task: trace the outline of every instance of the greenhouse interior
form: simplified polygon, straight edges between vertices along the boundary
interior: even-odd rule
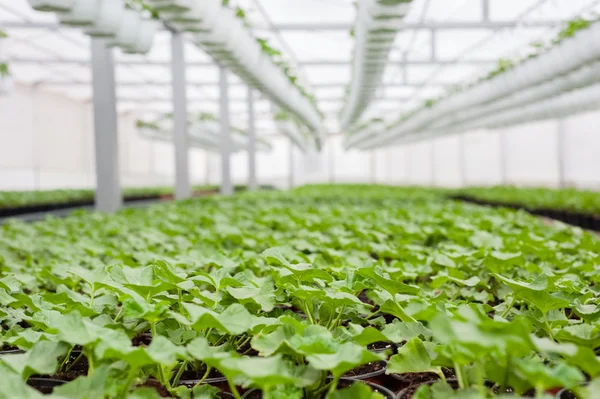
[[[244,399],[600,399],[600,100],[600,0],[0,0],[0,399]]]

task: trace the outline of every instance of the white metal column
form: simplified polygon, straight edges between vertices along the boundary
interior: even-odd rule
[[[377,180],[376,159],[376,150],[371,150],[370,155],[370,183],[375,184]]]
[[[289,167],[288,176],[288,185],[291,190],[295,185],[295,160],[294,156],[295,148],[294,149],[295,144],[291,138],[289,141],[289,160],[288,169]]]
[[[173,31],[171,39],[173,107],[173,120],[175,156],[175,199],[179,200],[191,197],[189,162],[189,140],[187,128],[187,107],[186,84],[186,74],[184,48],[183,33]]]
[[[411,159],[410,148],[408,144],[407,143],[404,147],[405,155],[405,160],[404,158],[405,164],[405,184],[410,186],[411,182],[411,176],[410,178],[411,172],[411,165],[412,161]]]
[[[566,121],[562,118],[557,121],[557,157],[558,177],[558,181],[559,187],[563,188],[566,187],[566,144],[567,146],[566,133],[567,135]]]
[[[95,206],[97,211],[108,212],[114,212],[122,206],[121,188],[120,190],[118,135],[118,125],[116,107],[116,96],[114,70],[113,50],[106,45],[105,39],[91,38],[91,51],[94,121],[96,184]]]
[[[500,157],[501,185],[508,185],[508,165],[507,142],[507,134],[505,130],[500,130]]]
[[[256,143],[255,120],[254,97],[253,89],[249,86],[248,91],[248,140],[249,138],[248,147],[248,159],[249,165],[248,186],[248,190],[255,191],[258,187],[256,172]]]
[[[229,103],[228,80],[228,72],[226,68],[221,65],[219,66],[220,74],[220,112],[221,134],[221,138],[220,142],[221,146],[221,180],[220,193],[223,195],[229,195],[233,194],[233,189],[231,179],[231,170],[230,159],[231,149]]]
[[[327,156],[328,160],[329,178],[329,182],[331,183],[335,183],[335,154],[333,145],[333,140],[332,136],[328,136],[326,139],[328,142],[328,149],[327,147],[328,152]]]
[[[462,186],[468,186],[467,172],[466,165],[466,157],[465,144],[466,138],[465,134],[459,134],[458,141],[459,139],[459,171],[461,183]]]
[[[436,173],[435,162],[436,164],[435,157],[435,141],[431,139],[430,146],[430,158],[431,178],[431,187],[435,187],[437,182]]]

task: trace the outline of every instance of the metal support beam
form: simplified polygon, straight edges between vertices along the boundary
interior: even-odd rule
[[[329,178],[330,183],[334,183],[335,181],[335,156],[332,138],[330,137],[329,136],[327,146],[328,144],[328,149],[327,156],[328,160]]]
[[[183,34],[173,31],[171,41],[172,63],[173,116],[173,132],[175,152],[175,199],[179,200],[189,198],[191,195],[189,166],[189,140],[187,128],[187,107],[186,84],[186,72]]]
[[[433,29],[430,32],[430,40],[431,60],[436,60],[437,58],[437,31]]]
[[[408,67],[407,63],[408,59],[408,55],[406,51],[402,53],[402,60],[403,64],[402,69],[402,85],[407,85],[408,83]]]
[[[466,138],[465,134],[459,134],[458,138],[459,142],[459,170],[461,185],[465,187],[468,186],[468,182],[466,164]]]
[[[295,185],[295,159],[294,155],[295,149],[295,145],[292,139],[289,139],[289,151],[288,178],[288,185],[289,189],[292,189]]]
[[[410,185],[411,183],[411,179],[412,161],[410,152],[410,148],[409,144],[404,146],[405,156],[405,179],[406,185]]]
[[[231,178],[231,166],[230,162],[231,146],[230,130],[229,109],[228,70],[224,67],[219,65],[220,73],[220,102],[221,144],[221,180],[220,193],[223,195],[233,195],[233,188]]]
[[[122,96],[118,98],[120,102],[143,103],[147,104],[154,103],[160,103],[171,102],[171,98],[165,97],[148,98],[140,97],[126,97]],[[425,96],[391,96],[378,98],[374,101],[391,101],[402,102]],[[192,97],[188,98],[188,102],[201,103],[203,102],[210,103],[218,102],[218,98],[214,97]],[[330,96],[332,97],[322,97],[316,96],[317,102],[344,102],[344,97]],[[229,100],[233,103],[247,103],[247,98],[242,98],[236,97]],[[260,99],[261,102],[270,100],[267,99]]]
[[[564,22],[560,20],[518,21],[462,21],[458,22],[448,21],[429,21],[421,22],[393,24],[399,31],[414,30],[427,30],[431,29],[448,30],[487,29],[492,30],[514,28],[518,27],[529,28],[554,27]],[[270,26],[253,26],[254,31],[261,31],[265,30],[272,31],[349,31],[353,28],[353,23],[281,23]],[[20,28],[35,29],[65,30],[74,29],[73,27],[62,26],[56,23],[38,22],[28,22],[0,21],[0,26],[6,29],[16,29]]]
[[[508,140],[506,130],[502,130],[499,132],[500,136],[500,145],[499,152],[500,150],[501,185],[508,185],[508,165],[507,142]]]
[[[488,0],[481,0],[482,2],[482,20],[485,22],[489,23],[490,19],[490,1]]]
[[[87,85],[91,86],[92,82],[80,80],[75,81],[63,80],[46,80],[36,82],[36,86],[64,86],[68,87],[81,85],[85,86]],[[116,82],[117,87],[154,87],[171,87],[171,82],[120,82]],[[343,88],[347,86],[348,82],[328,82],[319,84],[312,84],[311,88],[316,90],[320,89],[339,88]],[[186,86],[194,88],[217,87],[220,85],[220,81],[204,81],[202,82],[187,82]],[[388,88],[393,87],[399,87],[420,88],[422,84],[411,82],[404,83],[402,82],[382,82],[381,84]],[[230,82],[229,87],[247,87],[247,84],[243,82]],[[427,87],[441,87],[450,86],[450,84],[446,84],[439,82],[433,82]]]
[[[248,159],[249,165],[248,186],[248,190],[253,191],[258,189],[256,171],[256,143],[255,120],[254,97],[254,93],[252,88],[248,88],[248,128],[247,132],[248,136]]]
[[[558,179],[558,184],[560,188],[564,188],[567,186],[566,177],[566,165],[567,157],[566,159],[567,134],[566,121],[562,118],[557,120],[557,157]]]
[[[377,178],[376,157],[376,150],[371,150],[370,153],[370,181],[373,185],[377,182]]]
[[[91,44],[94,123],[96,179],[95,207],[99,212],[113,212],[118,210],[122,204],[120,185],[119,167],[118,129],[116,106],[116,97],[114,79],[113,49],[107,47],[104,39],[92,38]]]
[[[458,64],[465,65],[487,65],[497,63],[497,59],[465,59],[461,60],[443,59],[417,60],[390,60],[385,64],[399,67],[408,66],[428,66],[433,64],[440,65],[454,65]],[[84,59],[72,59],[68,58],[56,59],[49,59],[30,57],[15,57],[10,60],[12,64],[31,64],[72,65],[87,66],[90,60]],[[351,59],[315,59],[301,61],[297,62],[301,66],[351,66]],[[169,67],[170,63],[166,61],[134,60],[122,60],[117,62],[119,66],[148,66]],[[195,61],[186,63],[187,67],[204,67],[213,68],[215,64],[211,61]]]
[[[430,157],[431,179],[431,186],[435,188],[437,181],[436,170],[435,166],[436,162],[435,156],[436,156],[435,146],[435,142],[434,140],[430,140]]]

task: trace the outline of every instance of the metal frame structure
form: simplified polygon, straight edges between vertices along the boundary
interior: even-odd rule
[[[226,68],[211,61],[186,61],[184,51],[186,36],[165,26],[163,30],[171,32],[171,58],[167,60],[131,59],[114,60],[112,52],[100,39],[91,40],[91,57],[87,59],[65,57],[40,50],[44,56],[15,56],[9,61],[15,65],[46,65],[50,66],[73,65],[92,68],[92,81],[70,77],[44,78],[34,83],[36,87],[92,86],[95,121],[97,192],[96,205],[99,210],[110,212],[119,208],[121,203],[119,179],[117,119],[117,102],[144,104],[172,102],[174,113],[174,141],[176,158],[176,198],[180,199],[190,197],[190,178],[188,152],[187,114],[193,104],[206,102],[219,103],[222,138],[221,147],[222,193],[228,195],[233,192],[230,158],[230,103],[237,102],[247,103],[247,117],[249,140],[248,152],[249,188],[254,190],[258,186],[256,172],[256,122],[264,116],[256,112],[256,105],[264,102],[253,89],[248,89],[246,97],[229,96],[229,88],[246,86],[236,79],[230,82]],[[419,22],[403,22],[399,29],[414,33],[408,46],[394,49],[401,53],[392,57],[387,65],[400,75],[400,82],[393,75],[391,81],[384,82],[385,88],[405,88],[414,91],[409,95],[400,95],[381,90],[376,99],[380,104],[385,102],[396,106],[423,97],[422,92],[425,88],[439,89],[449,85],[434,80],[443,68],[460,65],[491,66],[497,62],[497,58],[466,58],[467,54],[482,44],[478,42],[453,59],[440,58],[439,36],[445,31],[470,30],[489,31],[491,37],[502,31],[512,29],[549,29],[558,27],[563,21],[553,19],[543,20],[526,20],[519,17],[509,21],[495,21],[490,19],[490,0],[481,0],[481,21],[429,21],[425,19],[430,0],[422,0],[427,3]],[[350,60],[329,58],[299,59],[281,33],[286,32],[349,32],[353,23],[274,23],[258,0],[254,0],[265,23],[253,25],[254,32],[272,32],[304,79],[306,67],[350,67]],[[143,82],[115,81],[115,68],[145,66],[171,68],[172,82],[161,82],[145,78]],[[71,29],[52,22],[34,22],[25,16],[14,13],[11,7],[0,3],[0,8],[23,20],[0,20],[0,27],[7,29],[34,29],[56,33]],[[137,87],[172,88],[172,98],[151,96],[137,97],[116,95],[116,87]],[[410,59],[408,55],[414,43],[416,34],[423,31],[430,31],[428,43],[431,57],[424,59]],[[318,94],[318,89],[343,88],[347,83],[328,82],[317,84],[308,84],[310,90],[315,90],[318,103],[341,103],[344,97]],[[219,68],[219,80],[188,81],[189,68]],[[561,185],[565,185],[564,146],[564,122],[560,121],[558,133],[559,174]],[[408,68],[436,66],[436,71],[423,81],[416,82],[409,79]],[[188,95],[188,88],[202,89],[206,87],[219,88],[219,97]],[[289,184],[294,185],[293,148],[289,152]],[[461,180],[467,180],[464,162],[464,138],[461,138]],[[330,180],[335,181],[334,164],[329,164]],[[530,9],[545,4],[548,0],[539,0]],[[405,151],[405,163],[410,164],[410,151]],[[329,146],[329,158],[333,158],[334,148]],[[435,183],[435,171],[432,167],[432,178]]]

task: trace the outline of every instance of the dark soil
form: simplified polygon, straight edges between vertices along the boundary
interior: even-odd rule
[[[51,394],[54,388],[55,387],[61,385],[65,383],[65,381],[63,381],[47,378],[35,377],[31,377],[27,382],[27,384],[44,394]]]
[[[137,347],[138,346],[147,346],[151,344],[152,338],[150,334],[146,333],[141,333],[132,338],[132,345]]]
[[[183,372],[180,379],[180,383],[187,385],[186,381],[196,381],[202,379],[202,378],[206,372],[207,368],[204,363],[201,368],[197,370],[187,370]],[[224,376],[217,370],[213,368],[207,377],[209,379],[224,378]]]
[[[342,376],[342,378],[361,379],[365,378],[369,378],[373,373],[380,374],[385,370],[386,366],[386,362],[382,361],[376,361],[378,362],[373,362],[360,366],[349,371]]]

